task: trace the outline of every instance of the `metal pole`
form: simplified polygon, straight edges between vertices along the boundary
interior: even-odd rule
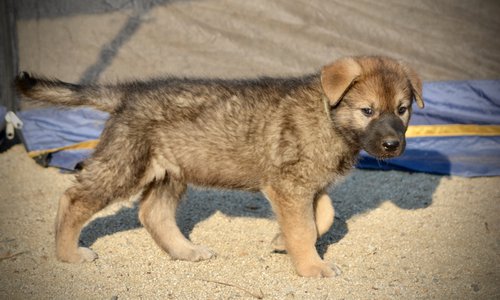
[[[15,9],[12,0],[0,0],[0,45],[1,49],[0,56],[0,91],[1,93],[0,104],[6,107],[10,111],[15,111],[19,108],[16,99],[12,84],[14,77],[17,72],[17,45],[16,38]]]

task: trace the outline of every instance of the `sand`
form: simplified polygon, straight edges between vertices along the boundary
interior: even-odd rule
[[[71,183],[72,175],[41,167],[28,157],[23,147],[18,145],[0,155],[0,299],[13,299],[359,299],[413,298],[454,299],[500,299],[500,178],[466,178],[415,173],[354,170],[343,182],[329,191],[336,209],[335,225],[318,243],[318,249],[325,259],[338,265],[343,274],[331,279],[309,279],[296,276],[287,255],[271,252],[270,243],[278,229],[269,205],[261,194],[191,188],[179,212],[178,224],[193,242],[208,246],[219,255],[214,259],[197,263],[174,261],[159,249],[137,219],[137,202],[117,203],[95,216],[83,230],[80,242],[99,253],[99,260],[78,266],[61,263],[54,258],[54,221],[58,198]],[[493,1],[475,4],[468,1],[388,1],[384,2],[360,1],[157,1],[145,7],[125,1],[89,2],[87,6],[68,3],[52,7],[43,2],[32,8],[29,1],[20,2],[18,28],[20,67],[71,81],[112,80],[163,74],[235,78],[262,75],[306,74],[342,55],[385,54],[409,61],[427,80],[500,78],[499,4]]]

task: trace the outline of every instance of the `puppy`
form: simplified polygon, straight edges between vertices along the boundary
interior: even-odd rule
[[[80,232],[84,224],[97,212],[116,200],[125,199],[142,191],[139,213],[140,220],[157,244],[173,258],[192,261],[209,259],[215,254],[206,247],[194,244],[181,233],[175,221],[176,210],[188,183],[200,186],[261,191],[270,202],[280,224],[280,233],[275,240],[278,247],[281,243],[289,255],[298,274],[307,277],[328,277],[336,275],[330,265],[321,259],[315,247],[316,240],[331,227],[335,216],[332,202],[326,192],[327,187],[352,169],[361,149],[380,159],[399,156],[405,149],[405,134],[410,118],[413,100],[423,109],[422,83],[414,71],[402,63],[386,57],[346,57],[326,66],[318,73],[296,78],[261,78],[253,80],[220,80],[168,78],[122,83],[115,85],[76,85],[23,73],[16,78],[15,83],[19,92],[30,99],[65,106],[92,106],[111,113],[94,154],[85,163],[74,184],[61,196],[56,223],[56,253],[59,260],[74,263],[94,260],[97,256],[92,250],[78,246]]]

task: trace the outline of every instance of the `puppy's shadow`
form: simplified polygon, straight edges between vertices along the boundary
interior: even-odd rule
[[[138,203],[136,200],[131,207],[125,206],[121,208],[114,214],[101,217],[97,217],[90,221],[82,230],[80,236],[80,244],[86,247],[90,247],[98,239],[102,237],[114,234],[119,232],[126,231],[138,228],[142,226],[138,218]]]
[[[356,170],[342,182],[329,190],[329,194],[332,199],[335,210],[335,218],[334,225],[317,243],[318,252],[323,256],[330,245],[339,241],[348,233],[347,221],[353,216],[368,212],[378,207],[385,201],[390,201],[402,209],[412,210],[425,208],[432,204],[432,197],[442,177],[438,175],[428,175],[421,173],[405,173],[394,171],[387,172],[381,171],[362,171]],[[218,211],[232,217],[269,218],[274,217],[270,204],[262,194],[250,192],[189,188],[184,200],[177,211],[177,222],[182,232],[188,237],[197,224],[209,218]],[[82,245],[91,246],[98,238],[108,235],[141,227],[138,217],[138,205],[136,201],[132,207],[123,207],[114,215],[94,218],[83,230],[80,238]],[[276,233],[277,232],[269,232],[269,243]],[[441,156],[440,161],[447,161]],[[422,163],[432,163],[432,161]]]
[[[443,174],[449,174],[451,166],[448,158],[438,152],[408,149],[402,157],[392,160],[392,168],[407,172],[403,173],[394,171],[387,172],[374,170],[356,171],[342,183],[332,188],[329,192],[335,211],[335,219],[332,228],[318,240],[317,246],[319,254],[323,257],[329,246],[341,240],[348,232],[347,222],[351,217],[368,212],[378,207],[385,201],[390,201],[400,208],[407,210],[423,209],[431,205],[433,200],[433,195],[441,180],[443,175],[432,175],[408,171],[403,167],[397,167],[397,165],[408,165],[407,159],[411,157],[414,169],[423,171],[436,170]],[[367,165],[373,165],[374,158],[368,158]],[[379,168],[384,169],[386,165],[384,162],[379,162]]]
[[[273,218],[273,213],[269,203],[260,193],[256,193],[240,191],[219,190],[195,188],[189,187],[184,199],[178,209],[176,219],[179,226],[184,235],[188,237],[196,225],[210,217],[218,211],[233,217],[268,218]],[[135,201],[131,207],[125,206],[121,208],[114,214],[95,218],[83,228],[80,237],[80,243],[84,246],[88,247],[101,237],[124,231],[138,228],[142,226],[138,218],[139,202]]]

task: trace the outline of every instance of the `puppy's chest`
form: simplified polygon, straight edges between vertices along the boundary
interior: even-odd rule
[[[322,176],[329,184],[346,175],[353,169],[357,159],[357,152],[352,149],[347,148],[342,144],[335,143],[333,144],[327,144],[317,150],[313,157],[314,167],[318,176]]]

